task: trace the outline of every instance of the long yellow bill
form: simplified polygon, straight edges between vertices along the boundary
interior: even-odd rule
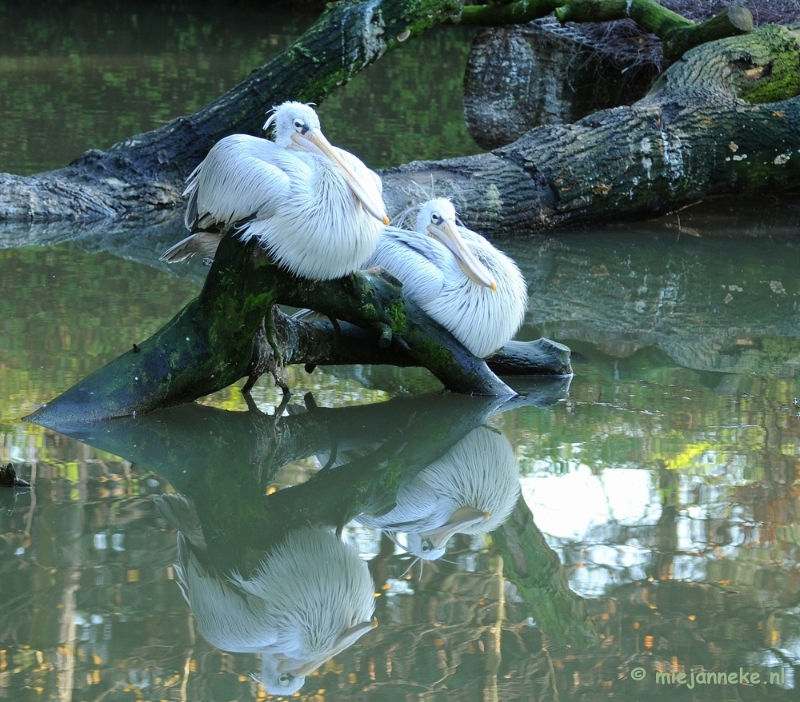
[[[497,285],[491,274],[484,264],[480,262],[474,254],[470,251],[458,230],[456,223],[452,220],[446,218],[440,227],[430,223],[427,228],[429,233],[443,243],[456,257],[460,266],[466,275],[474,282],[479,285],[491,288],[493,292],[497,290]]]
[[[382,202],[370,196],[361,184],[349,165],[342,160],[337,151],[328,141],[321,131],[314,129],[309,129],[303,134],[296,132],[291,134],[292,141],[303,150],[326,157],[336,164],[344,174],[346,180],[352,192],[370,214],[385,225],[389,225],[389,220]]]

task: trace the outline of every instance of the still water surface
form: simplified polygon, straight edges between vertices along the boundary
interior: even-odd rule
[[[126,247],[118,237],[53,235],[54,247],[24,246],[24,233],[4,232],[0,252],[0,457],[34,485],[33,490],[0,492],[0,696],[13,700],[249,700],[280,690],[310,700],[796,700],[800,654],[800,475],[798,208],[780,204],[693,211],[655,222],[500,243],[522,268],[532,291],[523,340],[545,335],[573,348],[574,380],[513,382],[528,395],[508,403],[444,396],[426,372],[367,368],[286,370],[294,395],[277,416],[280,395],[264,377],[248,406],[234,387],[186,408],[61,433],[22,423],[24,416],[158,328],[197,293],[201,266],[164,268],[155,259],[166,243],[181,236],[179,218]],[[29,113],[6,101],[0,168],[21,173],[59,166],[90,146],[99,148],[203,104],[308,26],[307,16],[262,26],[236,11],[126,11],[58,14],[3,25],[2,101],[9,86],[43,109]],[[446,29],[387,58],[321,106],[326,133],[377,166],[474,151],[459,112],[460,71],[469,49],[469,34]],[[440,83],[427,99],[414,72],[433,56]],[[462,522],[452,535],[441,527],[455,513]],[[55,130],[64,135],[56,150],[47,143]],[[142,90],[128,106],[120,96]]]

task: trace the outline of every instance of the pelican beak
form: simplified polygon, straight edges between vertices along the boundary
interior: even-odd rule
[[[351,646],[362,636],[374,628],[378,625],[377,619],[360,623],[350,628],[341,635],[337,640],[332,649],[319,658],[310,661],[295,669],[284,670],[283,665],[292,661],[283,661],[279,664],[278,668],[280,672],[289,672],[296,676],[307,676],[326,662]]]
[[[296,146],[305,151],[326,157],[336,164],[343,173],[348,185],[355,196],[361,203],[365,210],[385,225],[389,225],[390,221],[385,211],[384,205],[380,200],[370,196],[361,184],[353,171],[344,161],[320,130],[314,129],[309,129],[303,134],[296,132],[292,133],[290,138]]]
[[[488,287],[493,291],[497,291],[497,285],[487,268],[477,258],[469,249],[458,231],[456,223],[447,218],[440,227],[430,223],[427,228],[429,233],[443,243],[456,257],[463,271],[472,281],[481,286]]]
[[[485,512],[469,506],[456,510],[451,516],[447,523],[437,529],[418,534],[423,539],[429,539],[436,550],[442,549],[450,538],[456,533],[462,530],[488,520],[490,516],[489,512]]]

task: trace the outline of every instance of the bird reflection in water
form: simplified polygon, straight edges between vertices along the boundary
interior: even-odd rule
[[[397,542],[398,533],[405,533],[408,551],[419,559],[432,560],[440,558],[445,552],[448,541],[457,533],[474,535],[488,533],[502,525],[512,512],[520,494],[519,472],[513,448],[507,438],[495,430],[479,426],[455,444],[443,455],[398,489],[395,506],[388,512],[372,515],[362,514],[356,520],[363,525],[382,529]]]
[[[293,530],[274,548],[265,555],[259,567],[247,578],[237,571],[224,578],[215,574],[204,552],[204,540],[198,537],[196,522],[192,523],[192,509],[181,496],[165,495],[155,499],[158,509],[168,522],[179,528],[178,543],[179,564],[175,565],[176,576],[184,597],[192,609],[200,632],[206,640],[221,650],[242,653],[260,653],[262,657],[262,684],[270,695],[291,695],[300,690],[309,674],[353,644],[378,623],[374,619],[374,584],[366,564],[351,547],[341,542],[331,530],[319,527],[305,527]]]

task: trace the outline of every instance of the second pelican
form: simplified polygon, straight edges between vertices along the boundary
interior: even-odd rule
[[[448,330],[470,351],[478,357],[486,357],[514,336],[523,321],[528,299],[526,282],[515,263],[479,234],[457,225],[455,209],[449,199],[437,198],[423,204],[417,216],[415,232],[392,227],[386,229],[366,267],[382,267],[403,283],[403,294]]]

